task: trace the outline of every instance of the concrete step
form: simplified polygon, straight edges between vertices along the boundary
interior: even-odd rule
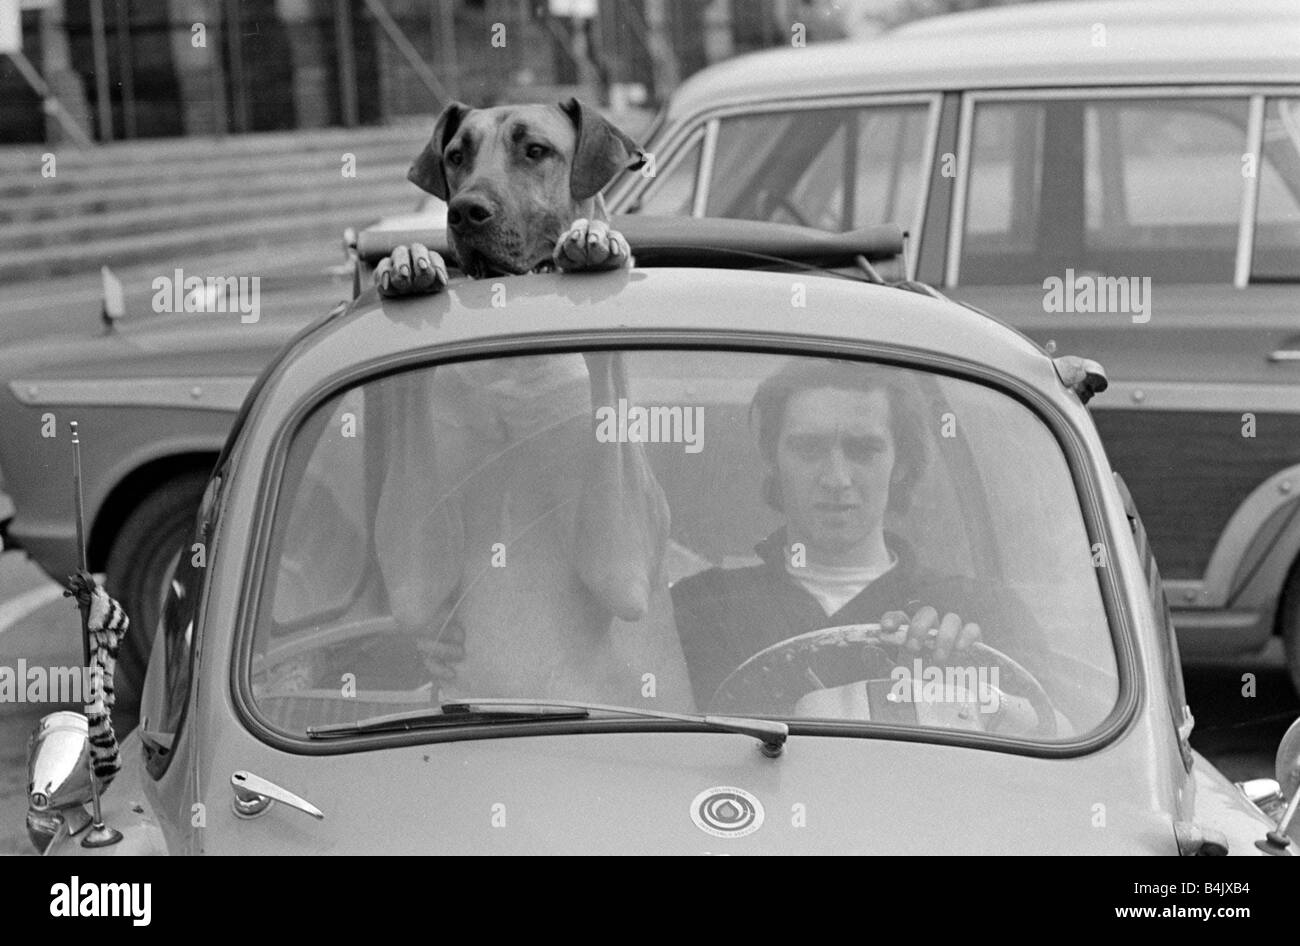
[[[55,166],[55,177],[42,177],[40,158],[20,169],[0,170],[0,204],[29,197],[53,199],[66,194],[104,191],[122,187],[130,188],[182,183],[197,180],[252,180],[262,176],[306,171],[342,176],[344,154],[352,154],[358,176],[374,166],[403,166],[403,174],[424,144],[414,138],[394,141],[318,150],[287,150],[256,156],[212,152],[185,162],[152,162],[144,158],[126,159],[113,155],[96,164],[70,167],[60,159]]]
[[[350,129],[334,128],[254,133],[221,137],[207,136],[143,139],[99,145],[92,149],[82,150],[68,145],[52,147],[42,144],[0,146],[0,171],[22,170],[39,164],[44,154],[53,151],[57,156],[59,164],[71,167],[89,167],[111,162],[165,164],[173,163],[190,164],[213,154],[253,157],[297,151],[346,150],[410,140],[423,142],[433,130],[433,120],[431,116],[428,120],[418,119],[397,121],[387,126]]]
[[[396,202],[388,206],[376,205],[365,210],[333,207],[321,210],[264,217],[234,216],[221,223],[167,232],[153,232],[127,238],[103,237],[60,250],[52,248],[29,248],[0,252],[0,283],[57,277],[98,269],[102,265],[120,267],[135,264],[154,264],[156,274],[170,274],[177,258],[245,250],[261,250],[271,254],[286,246],[318,247],[321,258],[342,262],[341,238],[345,226],[365,226],[378,218],[409,211],[409,202]],[[243,273],[211,272],[205,267],[201,275],[260,275],[256,266]]]
[[[268,190],[302,190],[327,183],[366,181],[370,179],[404,179],[411,162],[406,155],[376,153],[357,157],[354,177],[343,177],[343,164],[332,159],[317,161],[310,156],[286,155],[273,162],[227,166],[211,162],[196,162],[184,177],[172,178],[147,177],[147,169],[133,169],[134,176],[106,181],[88,181],[70,174],[60,174],[59,178],[35,182],[10,183],[8,196],[0,196],[0,221],[21,220],[41,220],[45,217],[63,216],[67,208],[78,209],[100,203],[109,208],[134,201],[185,200],[188,194],[230,194],[234,192],[264,192]]]
[[[385,178],[366,182],[351,180],[310,183],[306,188],[251,195],[240,191],[223,198],[215,194],[198,195],[207,199],[190,199],[109,212],[80,214],[52,219],[11,224],[0,229],[0,252],[76,245],[115,238],[125,240],[145,234],[182,231],[239,219],[270,218],[283,219],[300,214],[333,209],[363,218],[373,217],[373,208],[399,207],[407,211],[417,206],[421,192],[395,172]]]
[[[306,167],[300,164],[286,168],[280,167],[231,176],[224,173],[204,174],[202,168],[185,180],[119,183],[111,186],[71,188],[57,193],[40,187],[32,188],[22,195],[0,200],[0,225],[30,222],[159,206],[175,206],[222,197],[257,198],[295,192],[309,192],[317,190],[352,189],[380,182],[391,183],[405,180],[409,161],[359,160],[355,177],[343,178],[340,167]],[[412,194],[421,193],[412,186]]]

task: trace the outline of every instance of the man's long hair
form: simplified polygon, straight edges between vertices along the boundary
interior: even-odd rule
[[[929,439],[920,393],[906,370],[870,363],[827,358],[806,357],[791,360],[778,371],[759,384],[750,406],[751,427],[757,421],[759,452],[769,464],[775,465],[778,445],[789,401],[796,394],[807,390],[830,389],[867,393],[884,390],[889,408],[889,428],[893,439],[895,461],[887,510],[900,514],[909,508],[916,485],[923,475],[929,462]],[[762,486],[764,501],[775,510],[782,511],[780,488],[773,475],[767,475]]]

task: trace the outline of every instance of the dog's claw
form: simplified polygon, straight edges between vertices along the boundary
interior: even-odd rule
[[[609,270],[625,266],[630,259],[630,249],[625,238],[602,221],[583,218],[575,221],[557,242],[553,254],[553,260],[558,269],[568,272]]]
[[[420,244],[398,247],[377,265],[374,274],[374,282],[382,296],[392,297],[438,292],[447,285],[448,277],[445,262],[439,254]]]

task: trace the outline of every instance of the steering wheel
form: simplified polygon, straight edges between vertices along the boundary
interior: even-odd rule
[[[771,220],[771,212],[776,209],[784,210],[788,214],[800,225],[807,227],[811,225],[805,216],[790,199],[788,195],[778,194],[773,191],[764,189],[758,192],[755,199],[756,208],[764,219]]]
[[[878,624],[857,624],[823,628],[781,641],[750,657],[721,683],[709,704],[712,712],[747,714],[762,713],[785,716],[793,716],[796,702],[807,694],[859,682],[890,679],[896,667],[909,667],[919,654],[903,651],[906,629],[886,635]],[[959,653],[977,663],[987,662],[999,668],[998,689],[1025,697],[1037,717],[1032,736],[1050,738],[1058,733],[1055,707],[1039,681],[1027,669],[1006,654],[980,641]]]

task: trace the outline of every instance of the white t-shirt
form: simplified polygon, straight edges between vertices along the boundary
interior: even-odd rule
[[[897,563],[897,556],[891,550],[889,562],[883,566],[832,566],[809,563],[802,566],[796,566],[787,561],[786,568],[788,574],[817,599],[828,616],[837,612],[871,583],[892,569]]]

